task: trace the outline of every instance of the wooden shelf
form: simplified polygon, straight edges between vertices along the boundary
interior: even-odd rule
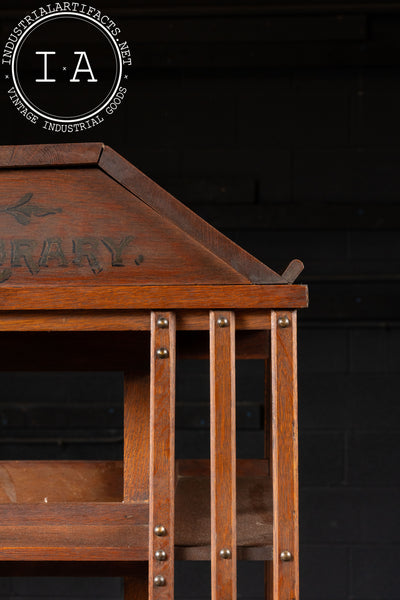
[[[185,560],[210,560],[211,531],[210,512],[210,476],[209,460],[184,460],[177,462],[177,479],[175,513],[176,526],[175,541],[175,558]],[[270,560],[272,556],[272,492],[271,481],[268,475],[268,461],[237,460],[237,534],[238,560]]]
[[[0,561],[119,561],[123,562],[148,560],[148,503],[123,503],[122,461],[0,461]],[[177,560],[210,560],[210,497],[209,460],[182,460],[176,464],[176,509],[175,554]],[[270,560],[272,556],[272,494],[267,461],[238,460],[237,476],[238,558],[249,560]]]

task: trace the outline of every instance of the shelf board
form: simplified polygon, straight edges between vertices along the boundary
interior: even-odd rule
[[[175,518],[176,522],[175,545],[175,558],[185,560],[210,560],[211,529],[210,512],[210,475],[209,460],[184,460],[177,462],[177,478]],[[239,560],[272,560],[272,492],[271,481],[268,475],[268,461],[237,460],[237,543]]]
[[[123,504],[122,461],[0,461],[0,560],[43,561],[145,561],[148,555],[148,502]],[[210,497],[209,460],[183,460],[176,463],[176,506],[175,555],[177,560],[210,560]],[[238,460],[237,477],[238,557],[243,560],[270,560],[272,556],[272,493],[267,461]]]

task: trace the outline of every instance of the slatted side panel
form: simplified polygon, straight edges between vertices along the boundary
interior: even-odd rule
[[[175,384],[176,328],[175,314],[171,312],[151,312],[151,368],[150,391],[150,498],[149,569],[149,600],[173,600],[174,594],[174,512],[175,464],[174,442],[175,430]]]
[[[297,324],[295,311],[272,311],[271,318],[271,393],[272,415],[272,446],[273,512],[274,529],[273,538],[273,561],[268,564],[267,571],[266,591],[268,600],[299,600],[299,561],[298,538],[298,454],[297,395],[297,361],[296,332]]]
[[[211,458],[211,552],[212,600],[235,600],[237,591],[236,512],[236,454],[235,389],[235,314],[230,311],[210,311],[210,390],[211,412],[210,418]]]

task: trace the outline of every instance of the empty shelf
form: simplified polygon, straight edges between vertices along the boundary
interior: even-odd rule
[[[146,561],[148,556],[148,502],[123,504],[123,474],[122,461],[0,461],[0,560],[47,561],[79,560],[86,561]],[[210,491],[209,460],[183,460],[176,463],[175,555],[178,560],[210,560]],[[239,460],[237,471],[237,530],[238,558],[248,560],[270,560],[272,556],[272,492],[267,461]]]

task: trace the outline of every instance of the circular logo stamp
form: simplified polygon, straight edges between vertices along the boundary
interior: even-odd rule
[[[127,41],[122,39],[121,30],[110,16],[91,6],[76,2],[58,2],[33,10],[17,23],[8,37],[3,50],[2,64],[5,69],[4,78],[9,81],[8,92],[9,99],[22,116],[50,132],[79,132],[98,125],[115,112],[123,101],[127,92],[128,69],[132,64],[132,55]]]

